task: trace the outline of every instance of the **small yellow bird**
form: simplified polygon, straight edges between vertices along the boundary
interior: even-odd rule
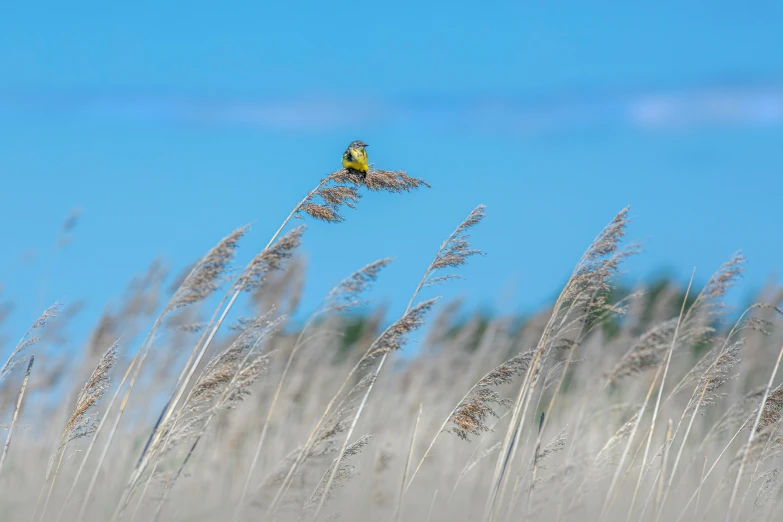
[[[343,168],[354,171],[357,171],[365,174],[369,171],[368,157],[365,149],[368,145],[360,140],[356,140],[351,142],[342,157],[342,164]]]

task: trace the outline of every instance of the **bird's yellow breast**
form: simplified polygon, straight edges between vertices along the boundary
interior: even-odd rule
[[[342,163],[343,168],[356,170],[362,172],[367,173],[369,169],[368,158],[365,150],[359,149],[349,149],[343,154]]]

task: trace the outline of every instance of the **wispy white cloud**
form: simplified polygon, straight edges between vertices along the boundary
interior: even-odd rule
[[[659,130],[723,126],[783,126],[783,81],[752,85],[711,85],[681,89],[655,89],[617,94],[560,96],[547,99],[517,96],[401,97],[396,98],[320,96],[247,98],[176,95],[94,93],[0,93],[0,114],[30,118],[71,118],[114,122],[144,121],[154,124],[181,124],[214,127],[252,127],[269,129],[326,130],[365,124],[459,128],[482,132],[514,132],[526,134],[558,133],[578,129],[618,126],[642,130]]]
[[[744,89],[731,89],[715,87],[696,91],[652,94],[638,96],[628,102],[629,118],[632,124],[647,128],[723,125],[783,125],[783,86],[770,86]]]

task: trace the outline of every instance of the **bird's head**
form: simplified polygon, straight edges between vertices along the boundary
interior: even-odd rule
[[[363,149],[368,146],[367,144],[360,140],[356,140],[352,142],[351,142],[349,146],[349,149]]]

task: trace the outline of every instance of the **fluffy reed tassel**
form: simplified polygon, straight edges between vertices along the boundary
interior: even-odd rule
[[[299,520],[301,520],[320,505],[332,499],[335,488],[342,487],[352,478],[357,475],[355,468],[347,462],[353,457],[359,454],[362,450],[371,441],[372,435],[363,435],[348,446],[343,454],[341,459],[335,459],[326,471],[308,500],[303,507]],[[339,461],[339,467],[335,473],[333,480],[327,482],[327,477],[331,477]]]
[[[0,370],[0,383],[1,385],[13,368],[26,360],[19,355],[28,348],[39,341],[40,339],[31,335],[34,331],[45,327],[48,321],[55,317],[58,313],[59,307],[59,303],[55,303],[45,310],[27,331],[17,344],[12,352]]]
[[[78,396],[75,407],[64,428],[58,446],[51,458],[42,489],[36,505],[36,511],[47,482],[51,481],[48,493],[41,512],[40,521],[44,519],[56,480],[59,471],[67,448],[70,443],[91,434],[96,430],[99,414],[91,411],[109,387],[110,373],[117,360],[117,350],[118,344],[116,341],[103,355]],[[56,458],[57,463],[53,470],[51,469]],[[35,519],[35,510],[32,518]]]

